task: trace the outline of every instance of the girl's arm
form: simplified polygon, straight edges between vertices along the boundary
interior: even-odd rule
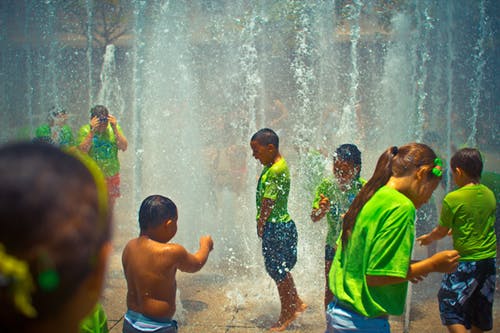
[[[404,278],[388,276],[382,276],[366,275],[367,284],[372,287],[405,282],[406,281],[410,281],[415,283],[422,280],[429,273],[434,272],[449,273],[454,271],[458,265],[459,255],[457,250],[448,250],[439,252],[432,256],[426,259],[410,264],[406,277]]]

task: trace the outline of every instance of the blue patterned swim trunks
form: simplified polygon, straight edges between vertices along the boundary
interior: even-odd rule
[[[481,329],[484,331],[491,330],[493,325],[492,312],[496,275],[495,258],[466,262],[460,262],[456,271],[452,273],[444,275],[442,281],[438,296],[441,320],[444,325],[462,324],[469,330],[472,325]]]

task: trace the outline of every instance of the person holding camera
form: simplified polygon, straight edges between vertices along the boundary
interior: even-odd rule
[[[78,145],[79,149],[90,156],[97,164],[101,169],[105,176],[109,195],[110,207],[114,207],[115,200],[120,196],[120,163],[118,157],[118,150],[126,151],[128,143],[115,117],[109,113],[108,109],[102,105],[96,105],[90,111],[90,123],[85,125],[80,128],[78,138]]]

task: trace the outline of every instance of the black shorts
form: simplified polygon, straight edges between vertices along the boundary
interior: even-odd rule
[[[262,239],[262,251],[264,258],[266,270],[273,280],[280,282],[284,280],[288,272],[295,266],[297,259],[297,232],[295,223],[292,221],[275,223],[265,222],[264,231]]]

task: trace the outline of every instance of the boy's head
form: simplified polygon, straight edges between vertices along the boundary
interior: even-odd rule
[[[151,228],[154,228],[162,224],[166,221],[173,220],[177,220],[177,208],[173,201],[166,197],[159,195],[151,195],[144,199],[140,207],[139,212],[139,223],[141,231],[145,231]]]
[[[279,154],[279,138],[277,134],[271,129],[267,128],[263,128],[258,131],[251,137],[250,144],[253,152],[253,156],[258,160],[264,165],[271,165],[274,161],[275,157]]]
[[[65,123],[67,119],[67,113],[65,109],[58,107],[53,106],[49,111],[48,114],[48,122],[56,125],[61,125]]]
[[[333,171],[336,178],[342,183],[348,183],[354,179],[359,178],[361,169],[361,153],[356,145],[352,144],[343,144],[338,147],[333,155]]]
[[[111,217],[107,205],[107,194],[104,179],[97,166],[87,158],[70,155],[51,145],[38,143],[16,143],[0,147],[0,251],[4,258],[0,264],[0,303],[2,307],[0,314],[0,331],[14,327],[18,329],[44,321],[59,313],[69,311],[77,318],[88,313],[98,299],[102,286],[109,247]],[[5,258],[19,267],[25,266],[28,270],[19,276],[5,265]],[[19,297],[25,300],[19,304]],[[88,289],[91,284],[96,288]],[[87,293],[85,298],[80,296]]]
[[[462,148],[455,153],[452,157],[450,161],[450,166],[454,175],[458,169],[465,173],[471,180],[479,181],[480,180],[483,168],[483,162],[482,157],[479,150],[472,148]]]
[[[99,129],[103,129],[107,128],[108,122],[109,111],[108,110],[105,106],[101,105],[95,105],[90,111],[90,118],[97,118],[99,121]]]

